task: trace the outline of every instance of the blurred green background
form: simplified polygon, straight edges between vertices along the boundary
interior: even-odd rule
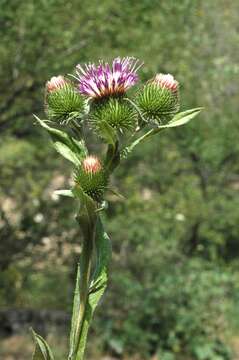
[[[142,80],[147,80],[158,72],[172,73],[180,81],[182,109],[201,106],[206,109],[195,121],[184,127],[168,131],[139,147],[114,175],[113,183],[125,197],[125,201],[112,196],[105,218],[106,228],[112,239],[113,246],[112,273],[108,290],[97,312],[89,340],[87,359],[106,358],[170,360],[239,360],[239,244],[238,240],[239,208],[239,162],[238,121],[239,29],[238,24],[239,4],[238,0],[117,0],[70,0],[1,0],[0,23],[1,40],[0,47],[0,270],[0,360],[25,360],[31,358],[32,344],[28,329],[30,325],[43,334],[55,348],[57,360],[66,360],[67,336],[76,264],[80,251],[80,235],[74,220],[75,207],[72,201],[52,195],[53,190],[67,186],[71,175],[69,165],[51,149],[49,138],[34,122],[32,114],[36,113],[44,118],[43,103],[45,82],[53,75],[72,73],[76,64],[119,56],[133,55],[146,63],[140,74]]]

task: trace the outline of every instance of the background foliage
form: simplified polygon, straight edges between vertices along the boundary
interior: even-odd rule
[[[113,183],[125,197],[125,201],[111,195],[105,221],[113,242],[112,278],[103,306],[99,308],[91,339],[88,358],[105,353],[117,356],[139,356],[144,360],[153,355],[162,360],[185,359],[207,360],[236,359],[230,340],[237,334],[238,278],[239,169],[238,112],[238,19],[239,3],[235,0],[196,1],[121,0],[87,1],[39,0],[13,1],[1,0],[0,26],[1,38],[0,49],[1,81],[0,108],[0,240],[0,303],[2,309],[26,308],[70,311],[76,263],[80,250],[80,236],[74,220],[74,205],[71,200],[51,195],[53,190],[64,187],[72,180],[67,163],[50,148],[48,138],[34,122],[32,112],[43,116],[43,85],[52,75],[71,73],[77,63],[130,54],[146,62],[141,72],[142,79],[147,80],[157,72],[172,72],[181,83],[182,108],[204,106],[205,110],[199,118],[185,127],[168,131],[141,146],[114,176]],[[3,356],[7,356],[11,349],[5,349],[2,342]],[[48,336],[52,336],[52,330],[47,329]],[[58,360],[64,358],[62,349]],[[98,148],[92,144],[92,152]]]

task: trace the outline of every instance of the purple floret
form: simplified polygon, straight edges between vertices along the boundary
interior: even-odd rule
[[[91,64],[92,63],[86,64],[83,68],[81,65],[77,65],[76,69],[77,79],[79,83],[78,87],[81,94],[85,95],[92,98],[99,98],[108,96],[113,95],[117,95],[124,94],[129,88],[135,84],[138,80],[137,70],[141,67],[138,60],[132,57],[128,57],[122,58],[118,57],[113,60],[112,67],[107,63],[100,61],[99,65]]]

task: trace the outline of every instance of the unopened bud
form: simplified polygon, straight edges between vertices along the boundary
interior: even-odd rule
[[[178,89],[179,83],[174,79],[173,75],[169,74],[165,74],[159,73],[161,74],[157,74],[152,81],[152,83],[153,83],[160,86],[160,87],[165,88],[170,90],[175,91]]]
[[[82,165],[84,170],[86,173],[90,173],[94,174],[102,170],[102,166],[100,160],[95,156],[87,156],[89,157],[85,158]]]
[[[75,172],[75,180],[76,184],[80,185],[83,191],[95,201],[100,202],[103,200],[103,195],[107,185],[108,179],[107,175],[103,166],[100,160],[95,156],[88,156],[83,160],[82,164]]]
[[[68,124],[70,120],[77,119],[81,119],[82,115],[86,109],[86,105],[85,100],[79,93],[75,88],[73,83],[61,75],[52,77],[46,84],[45,103],[45,109],[48,117],[52,120],[57,121],[61,123],[66,123]]]
[[[154,78],[149,81],[138,94],[136,101],[138,106],[145,118],[158,124],[164,124],[170,121],[173,117],[179,110],[179,90],[178,92],[179,83],[175,80],[173,76],[169,74],[157,74]]]
[[[64,87],[68,83],[64,76],[60,75],[58,76],[53,76],[46,84],[46,88],[48,92],[52,92],[60,89]]]

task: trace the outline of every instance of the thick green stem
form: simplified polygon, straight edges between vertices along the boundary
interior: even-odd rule
[[[80,304],[75,333],[75,341],[76,347],[75,345],[74,353],[72,359],[75,360],[78,352],[80,343],[83,323],[84,322],[85,312],[88,300],[89,292],[91,270],[93,254],[95,237],[95,227],[89,230],[84,236],[83,246],[81,255],[80,260],[80,277],[79,288],[80,294]],[[83,360],[83,354],[81,359],[79,356],[77,360]]]

